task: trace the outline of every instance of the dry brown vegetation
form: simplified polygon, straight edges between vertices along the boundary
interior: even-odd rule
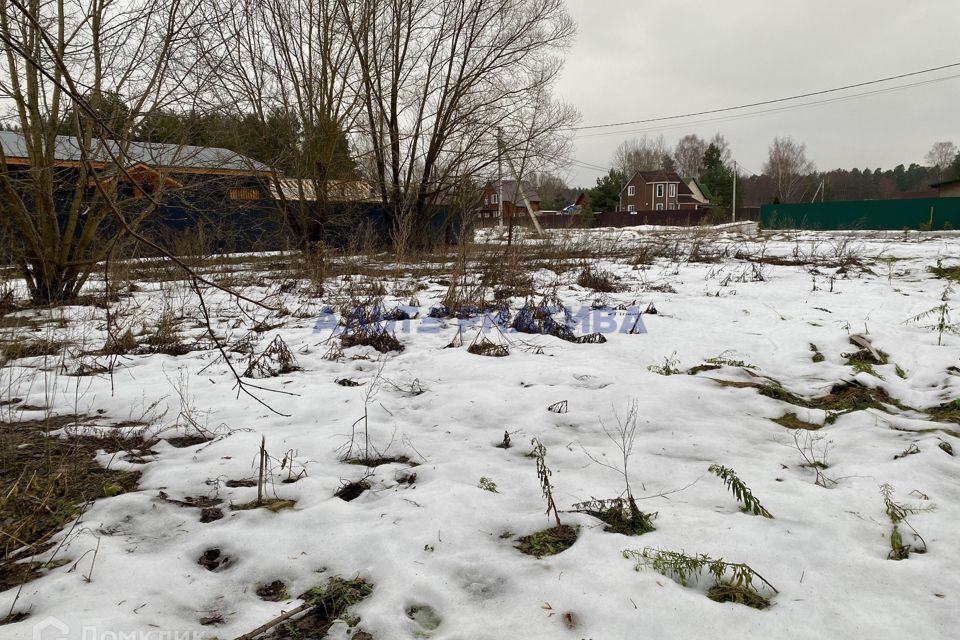
[[[4,513],[0,526],[0,590],[15,587],[42,574],[44,569],[63,564],[67,559],[56,555],[42,562],[34,562],[30,559],[54,547],[50,540],[67,524],[74,520],[73,529],[91,501],[135,489],[140,473],[107,469],[94,459],[99,450],[113,451],[116,457],[137,463],[148,450],[151,444],[138,437],[123,437],[119,429],[112,435],[97,437],[77,434],[85,427],[93,424],[92,418],[81,416],[48,416],[14,422],[0,422],[0,512]]]

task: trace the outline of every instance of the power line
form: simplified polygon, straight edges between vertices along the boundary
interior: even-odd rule
[[[608,168],[595,164],[589,163],[589,162],[572,159],[569,163],[580,168],[593,169],[607,172]]]
[[[758,177],[761,175],[751,170],[743,165],[742,163],[738,162],[737,165],[738,168],[742,169],[751,174]]]
[[[917,82],[848,95],[801,103],[724,116],[662,125],[635,129],[599,132],[575,136],[579,139],[606,137],[635,133],[670,130],[698,125],[734,121],[767,114],[823,105],[840,102],[912,88],[923,86],[960,78],[960,74]]]
[[[578,131],[590,130],[651,123],[727,112],[754,107],[763,106],[804,98],[818,96],[910,77],[951,68],[960,67],[960,61],[949,64],[854,84],[780,98],[721,108],[681,114],[613,123],[581,126],[568,128],[567,130]]]

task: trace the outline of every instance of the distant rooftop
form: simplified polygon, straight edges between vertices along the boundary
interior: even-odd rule
[[[519,184],[513,180],[504,180],[502,183],[502,197],[505,202],[517,203],[526,195],[527,199],[533,202],[540,202],[541,198],[537,191],[530,182],[524,180]],[[497,186],[496,180],[492,184],[495,190]]]
[[[126,156],[127,165],[144,164],[152,167],[171,169],[269,172],[271,167],[227,149],[186,145],[140,142],[130,142]],[[28,159],[28,153],[24,136],[21,132],[0,131],[0,145],[7,159]],[[81,162],[81,145],[74,136],[57,136],[55,140],[55,159],[60,162]],[[93,140],[91,154],[95,162],[112,164],[111,150],[115,156],[119,151],[119,145],[113,140],[105,141],[109,148],[100,140]]]
[[[938,188],[942,186],[953,184],[960,183],[960,177],[950,179],[937,182],[930,185],[934,189]]]

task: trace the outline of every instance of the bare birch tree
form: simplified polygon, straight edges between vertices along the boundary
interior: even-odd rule
[[[679,175],[684,178],[699,178],[704,168],[704,157],[708,144],[704,139],[694,134],[682,136],[675,147],[673,156]]]
[[[807,176],[815,170],[815,164],[806,158],[806,145],[796,141],[790,136],[785,137],[775,137],[769,148],[768,159],[764,164],[762,171],[772,179],[775,187],[777,196],[781,202],[793,202],[799,197],[801,189]]]
[[[668,159],[670,159],[670,151],[664,137],[661,135],[655,138],[648,138],[644,136],[625,141],[618,146],[614,153],[613,161],[614,167],[624,173],[628,180],[638,171],[662,170],[668,168]]]
[[[942,180],[948,167],[958,158],[958,151],[957,147],[953,142],[947,141],[942,141],[934,144],[925,156],[926,162],[937,171],[938,180]]]

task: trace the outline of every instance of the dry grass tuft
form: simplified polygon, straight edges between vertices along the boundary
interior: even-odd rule
[[[106,438],[72,436],[60,437],[46,435],[49,431],[66,428],[85,420],[70,416],[60,416],[47,419],[1,424],[0,446],[0,528],[0,592],[41,575],[38,570],[51,564],[25,564],[18,562],[48,548],[48,540],[68,523],[81,515],[91,501],[135,490],[140,472],[119,471],[105,468],[94,459],[99,450],[127,451],[148,446],[142,439],[117,436]]]
[[[0,359],[4,363],[15,360],[35,357],[50,356],[59,354],[64,347],[65,343],[45,338],[31,339],[25,338],[21,338],[3,345],[0,355]]]
[[[579,286],[597,291],[603,293],[613,293],[621,290],[621,286],[614,275],[608,272],[596,269],[588,265],[579,274],[576,281]]]
[[[574,544],[578,536],[578,530],[571,525],[561,525],[542,530],[527,536],[519,538],[516,548],[527,555],[532,555],[538,558],[545,556],[555,555],[564,551]]]

